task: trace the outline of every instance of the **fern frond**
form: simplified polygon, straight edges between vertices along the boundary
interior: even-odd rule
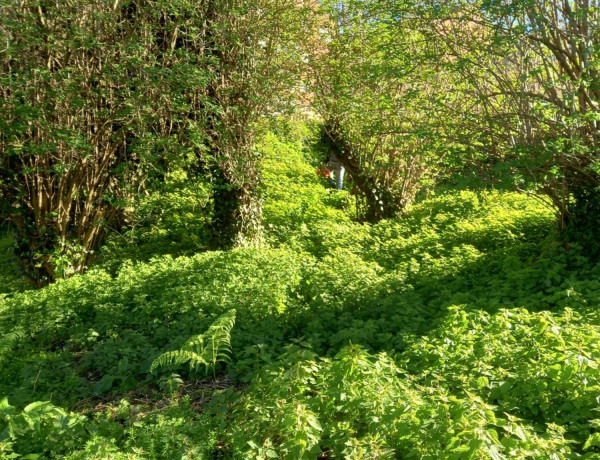
[[[182,350],[177,350],[162,354],[154,360],[149,371],[152,373],[159,367],[177,367],[189,362],[191,369],[196,369],[202,366],[208,366],[209,364],[202,356],[192,351]]]
[[[5,364],[9,357],[10,351],[14,348],[18,341],[24,338],[24,333],[20,330],[16,330],[0,337],[0,366]]]
[[[151,365],[150,372],[153,373],[157,369],[164,366],[175,367],[183,365],[182,364],[189,363],[191,370],[198,371],[202,365],[208,374],[209,369],[215,370],[217,363],[228,361],[231,350],[231,340],[230,333],[235,324],[236,310],[230,310],[218,318],[208,329],[205,333],[192,337],[178,350],[165,353],[156,358]]]

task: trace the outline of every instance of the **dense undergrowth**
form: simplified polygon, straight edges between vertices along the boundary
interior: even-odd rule
[[[533,198],[517,193],[459,191],[431,197],[412,207],[404,217],[370,226],[352,221],[353,196],[332,190],[313,171],[320,161],[318,149],[310,148],[311,130],[300,132],[280,132],[265,136],[264,190],[267,243],[264,247],[207,252],[202,240],[208,203],[201,190],[191,194],[182,177],[172,179],[175,185],[148,198],[139,212],[149,217],[127,235],[114,235],[91,271],[36,291],[14,292],[0,299],[0,395],[8,398],[0,403],[0,458],[16,458],[35,453],[41,458],[431,458],[600,458],[600,347],[600,267],[588,260],[577,245],[559,242],[553,231],[553,214]],[[236,323],[226,335],[227,349],[211,366],[151,366],[159,356],[204,341],[198,355],[206,360],[217,318],[236,309]]]
[[[0,296],[11,294],[15,292],[24,290],[28,287],[27,283],[19,273],[16,260],[12,252],[13,242],[8,231],[0,229]]]

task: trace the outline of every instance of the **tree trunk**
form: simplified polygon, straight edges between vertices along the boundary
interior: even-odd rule
[[[247,183],[242,185],[236,184],[226,177],[220,168],[213,168],[213,203],[212,236],[214,247],[225,249],[235,246],[252,246],[259,245],[263,239],[262,214],[262,204],[257,192],[257,186]]]
[[[338,122],[334,120],[330,120],[325,125],[326,143],[333,149],[336,156],[341,165],[347,170],[357,188],[364,199],[365,204],[363,212],[363,217],[366,221],[375,222],[386,218],[390,218],[397,214],[398,208],[395,198],[392,193],[377,184],[375,178],[369,175],[356,159],[350,144],[346,138]]]

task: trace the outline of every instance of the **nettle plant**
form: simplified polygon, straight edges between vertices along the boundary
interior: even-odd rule
[[[81,441],[87,438],[89,433],[93,428],[84,416],[68,412],[47,401],[39,401],[29,404],[21,412],[9,404],[6,397],[0,403],[0,454],[5,454],[7,458],[17,458],[21,456],[16,452],[36,452],[37,455],[21,457],[22,458],[38,458],[43,454],[53,458],[68,449],[72,449],[80,445]]]
[[[572,441],[585,450],[593,446],[597,439],[598,398],[600,398],[600,381],[598,371],[600,359],[596,344],[600,335],[600,317],[575,290],[570,289],[555,294],[562,311],[555,313],[545,311],[532,313],[524,309],[502,309],[493,314],[476,310],[469,311],[460,306],[451,307],[447,318],[433,334],[417,342],[404,353],[403,360],[409,369],[419,372],[421,384],[440,383],[457,395],[477,394],[484,400],[499,407],[497,410],[531,421],[548,432],[554,429],[567,430]]]
[[[279,362],[264,369],[243,395],[237,395],[228,422],[229,453],[235,458],[260,458],[311,459],[321,455],[336,458],[451,458],[505,459],[510,458],[566,458],[570,452],[569,443],[558,430],[542,434],[509,414],[498,414],[493,406],[474,394],[454,395],[437,386],[421,386],[405,371],[399,368],[387,354],[372,355],[358,345],[343,348],[333,359],[320,358],[300,343],[289,347]],[[217,409],[223,405],[216,399]]]

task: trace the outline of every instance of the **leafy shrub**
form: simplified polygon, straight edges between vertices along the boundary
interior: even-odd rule
[[[177,169],[165,175],[164,180],[154,182],[146,195],[135,197],[135,201],[131,202],[127,216],[127,229],[123,233],[111,232],[105,244],[100,248],[96,264],[114,273],[127,261],[147,261],[152,257],[168,254],[174,257],[181,255],[191,255],[206,248],[208,244],[210,219],[209,206],[211,191],[209,185],[198,178],[191,179],[185,171]]]
[[[29,454],[42,454],[54,457],[78,446],[82,439],[87,437],[89,427],[84,416],[68,412],[48,402],[35,402],[28,405],[19,413],[5,398],[0,401],[0,451],[7,455],[2,458],[23,458]]]
[[[558,430],[539,435],[534,428],[523,424],[509,414],[496,414],[493,407],[475,395],[453,396],[441,388],[420,386],[384,353],[372,356],[359,346],[346,347],[332,360],[320,359],[310,350],[290,346],[279,363],[264,370],[243,395],[234,400],[233,418],[227,428],[232,458],[314,458],[323,452],[333,458],[496,458],[566,458],[570,452],[569,444]]]
[[[23,276],[19,274],[18,265],[17,260],[12,251],[14,243],[10,237],[0,237],[0,296],[4,295],[8,295],[15,292],[23,291],[29,287]]]
[[[402,355],[407,367],[418,372],[423,383],[443,385],[455,394],[478,394],[491,404],[498,406],[498,411],[532,421],[537,430],[546,430],[551,426],[562,426],[573,440],[583,445],[590,433],[591,420],[597,418],[598,402],[600,398],[600,377],[598,370],[600,354],[596,345],[600,339],[600,317],[595,310],[579,313],[566,306],[563,311],[531,313],[523,309],[501,310],[492,315],[479,310],[468,311],[456,306],[436,331],[418,341]],[[574,296],[571,306],[578,306],[577,293],[571,291],[565,301]]]

